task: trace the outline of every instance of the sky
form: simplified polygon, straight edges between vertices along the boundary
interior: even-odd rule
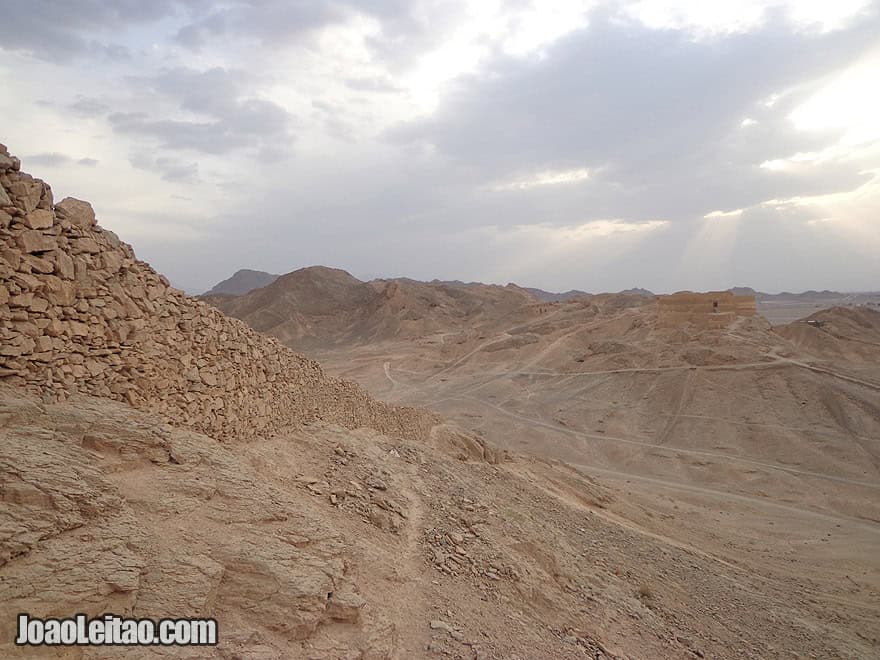
[[[280,273],[315,264],[342,267],[361,279],[384,277],[439,278],[598,292],[643,287],[659,292],[751,286],[769,292],[821,289],[880,290],[880,2],[876,0],[741,0],[538,1],[520,0],[228,0],[31,0],[5,6],[0,65],[0,141],[22,160],[22,169],[51,183],[56,200],[69,195],[92,202],[100,224],[133,245],[137,254],[187,292],[202,292],[242,267]]]

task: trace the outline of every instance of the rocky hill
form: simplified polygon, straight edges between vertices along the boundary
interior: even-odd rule
[[[880,352],[880,310],[865,306],[856,307],[837,307],[821,310],[800,321],[777,327],[776,332],[793,343],[806,355],[819,360],[850,363],[851,367],[863,369],[874,365]]]
[[[202,298],[227,314],[246,321],[251,327],[276,337],[286,344],[299,350],[371,343],[398,337],[415,337],[481,327],[513,314],[528,314],[537,301],[526,291],[514,285],[500,286],[477,284],[460,285],[436,282],[427,283],[406,279],[377,280],[362,282],[343,270],[316,266],[301,269],[280,277],[270,285],[238,297],[208,295]]]
[[[326,418],[349,427],[369,426],[383,431],[425,437],[435,418],[421,411],[398,409],[376,401],[353,383],[327,377],[318,364],[286,349],[276,341],[171,287],[166,279],[136,258],[130,246],[98,224],[89,203],[70,198],[54,203],[50,185],[19,170],[19,162],[0,148],[0,320],[0,381],[23,387],[56,401],[78,392],[125,401],[134,407],[158,413],[166,419],[224,439],[249,438],[294,423]]]
[[[527,287],[526,290],[533,295],[539,300],[546,302],[557,302],[571,300],[571,299],[587,297],[592,295],[584,291],[578,290],[569,290],[565,292],[558,293],[546,291],[538,288]]]
[[[204,295],[229,295],[236,296],[245,294],[251,291],[269,285],[280,276],[274,274],[246,269],[241,269],[225,280],[221,281]]]

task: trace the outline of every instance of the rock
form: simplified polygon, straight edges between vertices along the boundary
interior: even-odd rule
[[[27,254],[23,260],[31,270],[33,272],[45,274],[51,274],[54,270],[54,265],[51,261]]]
[[[24,225],[33,230],[52,228],[55,218],[54,213],[50,210],[40,209],[38,208],[27,214],[24,219]]]
[[[75,273],[73,260],[70,255],[65,252],[58,250],[54,250],[50,256],[55,265],[55,271],[58,276],[67,280],[73,280]]]
[[[370,512],[369,517],[370,521],[377,527],[384,531],[395,532],[399,531],[402,525],[401,519],[397,516],[381,509],[374,505]]]
[[[366,484],[368,487],[383,491],[387,490],[388,486],[384,481],[375,476],[371,476],[366,480]]]
[[[116,252],[103,252],[102,255],[103,269],[111,273],[115,273],[121,268],[123,261],[123,256]]]
[[[37,230],[27,230],[18,235],[18,244],[25,253],[32,253],[43,252],[55,249],[57,246],[52,237],[48,236]]]
[[[323,495],[330,488],[330,484],[325,481],[320,481],[308,485],[307,488],[313,493],[317,495]]]
[[[84,253],[88,254],[97,254],[101,252],[101,248],[98,242],[94,239],[90,237],[86,237],[84,238],[78,238],[73,240],[73,254],[80,254]]]
[[[29,177],[25,178],[26,175],[21,175],[20,179],[9,186],[9,191],[19,202],[15,205],[27,214],[36,209],[39,202],[42,197],[42,188],[41,183]]]
[[[464,634],[456,629],[445,621],[438,619],[430,621],[429,627],[433,630],[441,630],[447,633],[451,637],[457,641],[462,642],[465,638]]]
[[[429,625],[432,630],[441,630],[452,633],[455,629],[449,624],[444,621],[439,619],[436,619],[431,621]]]
[[[21,258],[22,254],[20,250],[16,250],[10,249],[1,244],[0,245],[0,259],[10,266],[15,271],[19,270]]]
[[[67,197],[55,205],[55,211],[70,222],[75,226],[84,229],[90,229],[96,225],[95,213],[90,203],[70,197]]]
[[[30,292],[26,292],[18,295],[12,296],[9,301],[9,305],[12,307],[30,307],[33,302],[34,298],[34,294]]]
[[[347,586],[333,592],[328,601],[327,614],[332,620],[349,623],[356,623],[360,617],[360,612],[366,602],[359,594],[355,593],[351,587]]]
[[[206,369],[200,369],[199,372],[199,376],[202,382],[209,386],[213,386],[217,385],[217,379],[215,375],[210,371]]]
[[[31,303],[28,307],[29,312],[33,312],[41,315],[43,313],[47,311],[49,307],[49,302],[46,298],[42,297],[34,297]]]

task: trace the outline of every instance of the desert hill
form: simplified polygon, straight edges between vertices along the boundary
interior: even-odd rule
[[[861,456],[838,452],[824,475],[753,462],[745,479],[705,487],[694,475],[715,469],[723,450],[697,458],[679,444],[696,438],[679,429],[692,396],[711,391],[715,375],[740,374],[737,386],[756,402],[772,383],[756,382],[747,360],[760,353],[769,372],[794,368],[788,343],[756,318],[727,329],[743,339],[729,344],[721,331],[653,328],[657,304],[639,296],[601,296],[559,304],[538,303],[517,287],[489,287],[469,297],[455,287],[360,283],[341,271],[301,273],[280,298],[296,310],[297,296],[319,291],[328,296],[306,311],[345,340],[343,325],[321,317],[347,309],[364,326],[353,345],[324,348],[335,371],[348,371],[390,399],[461,398],[498,413],[479,422],[457,407],[465,430],[422,408],[380,402],[349,381],[327,375],[319,364],[173,288],[96,220],[89,204],[71,198],[54,203],[50,186],[21,172],[19,161],[0,149],[0,656],[46,657],[46,650],[13,646],[15,613],[54,616],[111,612],[136,617],[215,616],[220,623],[220,645],[212,648],[58,648],[52,657],[315,658],[613,658],[870,657],[877,654],[877,506],[872,458],[876,428],[869,417],[869,374],[844,382],[851,404],[828,398],[865,435]],[[624,407],[642,401],[637,417],[678,408],[669,434],[644,452],[667,472],[648,480],[636,454],[616,456],[614,473],[576,425],[607,420],[606,435],[628,423]],[[790,427],[790,441],[821,450],[834,427],[825,414],[820,434],[806,442]],[[553,460],[540,438],[579,452],[580,465]],[[680,399],[657,375],[677,379],[691,373],[710,382],[690,383]],[[424,326],[458,328],[427,336],[404,315],[429,311]],[[526,446],[548,458],[500,450],[482,438],[496,432],[506,447]],[[567,401],[561,424],[542,417]],[[818,388],[835,376],[807,369]],[[751,409],[713,412],[715,417],[771,411]],[[576,375],[547,373],[552,365],[578,371]],[[272,309],[256,304],[252,312],[268,319]],[[769,350],[740,344],[774,340]]]
[[[217,295],[219,294],[236,296],[245,294],[253,290],[266,286],[270,284],[280,276],[278,275],[247,269],[240,269],[230,277],[222,281],[213,287],[204,295]]]
[[[725,538],[734,546],[744,542],[743,520],[781,506],[804,524],[816,513],[847,518],[845,525],[875,525],[880,518],[877,495],[880,484],[880,406],[880,353],[872,342],[878,328],[876,313],[861,307],[822,311],[829,331],[859,339],[858,347],[814,349],[799,339],[799,333],[831,335],[823,328],[801,323],[774,327],[760,315],[742,315],[718,327],[685,320],[678,324],[658,323],[659,301],[642,295],[604,294],[562,302],[528,303],[492,315],[490,300],[482,301],[486,322],[474,327],[449,326],[414,336],[394,334],[308,349],[332,372],[356,380],[381,398],[430,408],[509,451],[525,451],[576,466],[642,502],[664,492],[675,498],[699,497],[720,512],[712,538]],[[728,560],[741,562],[742,554],[731,553]],[[866,538],[860,554],[875,543]]]
[[[817,312],[801,321],[778,327],[776,331],[788,340],[802,352],[816,360],[848,364],[851,369],[861,370],[866,369],[870,372],[880,350],[880,310],[865,306],[858,307],[836,307]]]
[[[296,350],[302,350],[376,342],[396,337],[414,337],[443,332],[453,332],[472,327],[481,327],[536,303],[529,293],[511,284],[505,287],[480,284],[461,285],[442,283],[427,283],[404,279],[377,280],[362,282],[343,270],[315,266],[297,270],[279,278],[267,286],[239,297],[203,296],[204,300],[216,306],[227,314],[244,320],[255,329],[273,335]]]
[[[579,290],[574,290],[574,289],[559,293],[550,292],[538,288],[526,287],[524,288],[539,300],[546,302],[556,302],[565,301],[577,298],[590,296],[592,294]]]
[[[821,329],[802,323],[774,328],[759,316],[743,316],[725,328],[711,329],[685,323],[675,328],[657,324],[658,305],[643,298],[611,295],[549,306],[542,315],[507,326],[499,323],[492,333],[469,333],[411,341],[391,341],[344,351],[322,351],[320,360],[335,372],[356,380],[381,397],[430,408],[484,434],[489,441],[511,449],[527,449],[548,457],[641,476],[709,486],[725,484],[739,492],[767,492],[758,482],[769,479],[786,500],[801,488],[786,475],[806,473],[853,482],[853,498],[843,508],[877,520],[874,484],[880,483],[880,446],[865,439],[880,437],[880,347],[874,340],[880,314],[868,309],[828,310],[819,315],[829,320]],[[809,337],[823,337],[822,345],[807,344]],[[824,504],[837,508],[836,497]],[[804,484],[806,498],[814,497]]]
[[[631,288],[619,292],[620,294],[629,295],[637,295],[649,297],[654,297],[656,294],[649,290],[642,288]]]
[[[402,340],[320,352],[320,360],[331,371],[357,380],[381,398],[430,408],[481,435],[490,443],[574,465],[641,505],[661,496],[713,510],[706,529],[677,527],[681,522],[675,509],[664,519],[665,535],[702,547],[723,545],[718,555],[735,564],[783,556],[820,581],[837,552],[818,551],[825,559],[810,558],[806,545],[790,546],[789,541],[817,515],[841,517],[835,529],[848,535],[853,545],[842,555],[866,559],[876,546],[880,476],[880,347],[873,343],[880,326],[877,313],[866,308],[829,309],[817,315],[826,322],[820,329],[802,322],[775,328],[759,316],[742,316],[724,328],[708,328],[689,323],[669,328],[657,323],[658,303],[641,298],[610,295],[548,305],[542,314],[485,332]],[[770,511],[785,511],[791,526],[782,534]],[[790,575],[788,567],[776,565],[774,575]],[[808,343],[801,335],[823,339],[821,344]]]
[[[398,290],[401,310],[416,310],[416,321],[403,333],[400,325],[386,324],[381,332],[345,331],[366,327],[350,320],[351,310],[368,307],[358,300],[348,309],[342,300],[334,316],[342,325],[324,329],[326,342],[304,345],[299,337],[283,336],[276,327],[261,327],[289,345],[307,350],[336,373],[355,380],[382,398],[431,408],[508,450],[528,450],[549,458],[645,477],[708,486],[722,484],[739,492],[766,494],[765,480],[786,502],[803,488],[803,497],[813,501],[817,494],[804,483],[814,476],[853,487],[845,506],[836,495],[817,499],[815,503],[877,520],[874,483],[880,482],[880,448],[864,438],[880,437],[880,409],[875,401],[880,388],[879,313],[864,307],[823,310],[824,327],[801,323],[773,327],[760,316],[742,316],[717,328],[686,321],[658,323],[658,300],[638,294],[603,294],[561,302],[541,302],[509,294],[518,289],[467,287],[406,282]],[[437,296],[448,290],[477,301],[478,316],[449,313],[462,307]],[[266,296],[260,312],[281,317],[287,313]],[[301,305],[298,325],[316,324],[307,305]],[[396,319],[386,298],[371,308]],[[441,305],[417,308],[420,293]],[[350,286],[359,286],[369,298],[369,286],[345,275]],[[254,316],[247,309],[240,317],[251,323]]]

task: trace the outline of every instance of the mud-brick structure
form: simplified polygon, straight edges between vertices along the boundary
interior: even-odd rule
[[[687,323],[705,328],[724,328],[738,317],[757,315],[756,298],[750,295],[736,295],[729,291],[695,293],[686,291],[658,297],[658,310],[657,325],[661,327],[676,327]]]

